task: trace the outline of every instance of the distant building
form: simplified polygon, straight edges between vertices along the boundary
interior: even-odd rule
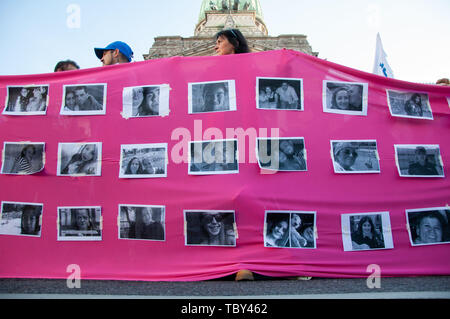
[[[318,56],[318,52],[313,52],[309,44],[305,35],[297,34],[282,35],[275,37],[268,35],[268,30],[263,19],[262,9],[259,0],[203,0],[201,4],[199,18],[195,29],[194,36],[186,38],[179,36],[159,36],[155,38],[153,46],[150,48],[149,53],[144,55],[144,60],[175,56],[207,56],[215,54],[214,49],[215,44],[213,40],[214,35],[221,30],[231,28],[237,28],[243,33],[247,40],[251,51],[255,52],[282,49],[285,48],[303,52],[311,55]]]

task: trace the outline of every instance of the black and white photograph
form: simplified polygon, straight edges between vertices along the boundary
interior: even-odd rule
[[[106,114],[106,104],[107,84],[78,84],[76,85],[63,85],[63,96],[60,114],[63,115],[102,115]]]
[[[238,144],[237,139],[229,139],[225,140],[193,141],[189,142],[188,169],[188,173],[192,175],[202,175],[225,174],[239,173],[238,152]]]
[[[303,111],[303,79],[287,78],[273,78],[257,77],[257,84],[256,88],[257,100],[257,108],[260,109],[285,110],[294,110]]]
[[[41,237],[41,231],[43,208],[43,204],[37,203],[15,202],[7,202],[5,201],[1,203],[0,230],[0,235],[15,235],[24,236]]]
[[[376,173],[380,173],[380,166],[376,140],[330,140],[332,161],[335,173]]]
[[[4,142],[1,173],[6,174],[29,175],[37,173],[44,169],[45,161],[45,143],[41,142],[40,143],[20,142]]]
[[[278,171],[307,171],[306,153],[305,146],[305,142],[303,137],[286,137],[284,138],[257,138],[257,155],[259,167],[263,169]]]
[[[101,207],[95,206],[80,206],[76,207],[58,207],[58,223],[57,221],[58,234],[57,239],[60,241],[97,241],[102,240],[102,220]]]
[[[399,174],[402,177],[444,177],[444,170],[442,160],[441,158],[439,145],[394,145],[396,162]]]
[[[316,212],[294,211],[266,211],[265,215],[264,234],[264,247],[287,248],[308,248],[312,249],[316,248]]]
[[[429,100],[428,94],[424,93],[416,92],[403,92],[391,90],[386,90],[387,96],[388,105],[392,116],[409,118],[422,119],[433,120],[433,116]]]
[[[368,101],[368,84],[366,83],[345,82],[339,81],[324,81],[323,82],[323,112],[352,115],[360,115],[365,116],[367,115]]]
[[[392,249],[393,247],[392,232],[390,222],[389,212],[375,212],[371,213],[367,213],[345,214],[341,215],[341,222],[343,243],[344,251],[358,251],[384,249]]]
[[[185,246],[215,246],[236,247],[237,229],[235,218],[235,212],[231,210],[207,210],[203,211],[197,210],[184,210],[185,232]]]
[[[167,177],[167,165],[168,161],[167,148],[167,143],[158,143],[154,144],[141,144],[121,145],[120,169],[119,176],[121,178],[146,178]]]
[[[149,240],[158,241],[165,241],[165,206],[145,205],[119,205],[119,239]]]
[[[102,148],[102,143],[98,142],[92,142],[90,143],[59,143],[58,153],[57,176],[101,176]]]
[[[151,117],[160,116],[165,116],[169,115],[169,95],[170,87],[166,83],[161,85],[126,87],[123,91],[123,108],[122,117],[127,118]]]
[[[7,92],[6,105],[3,114],[14,115],[45,115],[49,104],[49,85],[42,85],[38,86],[34,85],[28,86],[7,86]]]
[[[406,211],[407,227],[409,234],[410,241],[412,246],[432,245],[441,244],[446,244],[450,243],[450,227],[449,223],[450,215],[450,208],[448,207],[437,207],[414,209],[407,209]]]
[[[220,81],[196,83],[188,83],[188,110],[189,114],[204,113],[230,111],[236,111],[236,97],[235,80],[227,80],[225,81]]]

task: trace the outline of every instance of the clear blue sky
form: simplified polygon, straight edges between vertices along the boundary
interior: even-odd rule
[[[266,24],[270,35],[275,36],[282,34],[305,34],[314,51],[318,51],[321,58],[367,72],[372,72],[375,50],[376,33],[380,33],[389,63],[398,79],[415,82],[431,83],[442,77],[450,77],[450,0],[260,0]],[[56,63],[64,59],[74,59],[83,69],[102,65],[93,52],[93,47],[102,47],[115,40],[125,41],[134,49],[136,61],[143,61],[142,55],[147,53],[156,36],[168,35],[193,36],[199,13],[201,0],[121,0],[0,0],[0,38],[2,42],[0,53],[0,75],[51,73]],[[73,12],[68,12],[72,3],[80,10],[79,27],[74,27]]]

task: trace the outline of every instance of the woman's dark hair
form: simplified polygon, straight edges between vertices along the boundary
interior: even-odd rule
[[[426,218],[433,218],[439,221],[442,231],[442,236],[441,241],[445,241],[449,240],[446,233],[447,224],[445,217],[438,211],[428,211],[426,212],[421,213],[416,217],[415,218],[415,222],[413,225],[414,231],[412,232],[416,237],[417,239],[417,231],[420,227],[421,222]]]
[[[226,29],[219,32],[215,35],[215,40],[222,36],[226,37],[231,44],[232,44],[235,49],[235,54],[245,53],[249,53],[250,51],[246,40],[242,33],[237,29]]]
[[[371,227],[371,231],[372,235],[376,235],[376,231],[375,226],[372,219],[368,216],[365,216],[360,219],[360,220],[357,227],[357,233],[361,235],[362,235],[363,231],[362,232],[362,227],[365,222],[369,222],[369,223]]]
[[[345,91],[346,92],[348,97],[350,97],[350,93],[348,88],[346,87],[337,87],[333,92],[331,101],[332,107],[337,108],[337,100],[336,102],[337,97],[337,93],[341,91]]]
[[[21,152],[21,157],[25,157],[26,152],[28,148],[34,149],[33,150],[33,154],[36,154],[36,149],[34,145],[30,144],[29,144],[25,146],[24,146]]]
[[[61,61],[57,63],[54,69],[54,72],[61,71],[66,71],[68,70],[68,66],[71,65],[75,67],[76,69],[80,69],[80,68],[77,63],[71,60],[64,60],[66,61]]]
[[[266,221],[267,225],[267,230],[266,234],[270,234],[276,226],[281,224],[281,222],[286,222],[288,227],[283,234],[282,238],[276,240],[277,244],[277,246],[282,247],[286,247],[289,243],[290,232],[289,228],[290,222],[289,220],[291,215],[282,213],[283,214],[275,213],[271,213],[267,215]]]
[[[225,243],[225,226],[223,222],[223,218],[224,218],[221,213],[213,214],[208,213],[204,212],[206,213],[201,213],[199,218],[200,222],[200,232],[202,233],[203,237],[204,240],[209,241],[210,235],[207,229],[206,230],[206,225],[211,222],[212,222],[213,217],[216,221],[216,222],[220,224],[221,226],[219,234],[218,233],[220,243]]]
[[[136,174],[141,174],[143,173],[142,168],[141,161],[136,157],[132,157],[128,163],[125,172],[125,174],[132,174],[131,167],[133,161],[137,160],[139,164],[138,170],[137,170]]]
[[[148,95],[152,94],[151,100],[151,104],[156,103],[154,102],[159,103],[158,102],[155,98],[155,91],[158,90],[153,87],[143,87],[143,100],[140,105],[139,104],[138,111],[139,115],[143,116],[152,115],[158,115],[158,112],[153,111],[150,107],[148,103],[149,102]]]
[[[21,234],[24,234],[35,235],[39,234],[40,228],[39,218],[41,214],[41,212],[31,205],[26,205],[22,208],[21,223]],[[25,229],[24,222],[25,224],[25,218],[28,216],[35,216],[36,218],[34,226],[34,228],[31,232],[31,233]]]
[[[419,105],[420,106],[422,106],[422,100],[420,94],[416,93],[414,93],[409,100]],[[416,101],[416,98],[419,98],[419,102],[417,103],[416,103],[415,99]]]

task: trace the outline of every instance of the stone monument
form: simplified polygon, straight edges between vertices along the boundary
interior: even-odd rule
[[[313,52],[311,47],[308,42],[306,35],[298,34],[290,34],[275,36],[269,36],[267,28],[264,21],[261,6],[259,0],[202,0],[198,21],[195,27],[194,36],[185,38],[180,36],[159,36],[155,38],[153,46],[150,48],[149,53],[144,55],[145,60],[175,56],[209,56],[215,54],[214,48],[215,42],[213,38],[216,33],[224,29],[233,28],[239,29],[247,39],[249,47],[252,52],[256,52],[281,49],[285,48],[303,52],[311,55],[318,56],[318,52]]]

